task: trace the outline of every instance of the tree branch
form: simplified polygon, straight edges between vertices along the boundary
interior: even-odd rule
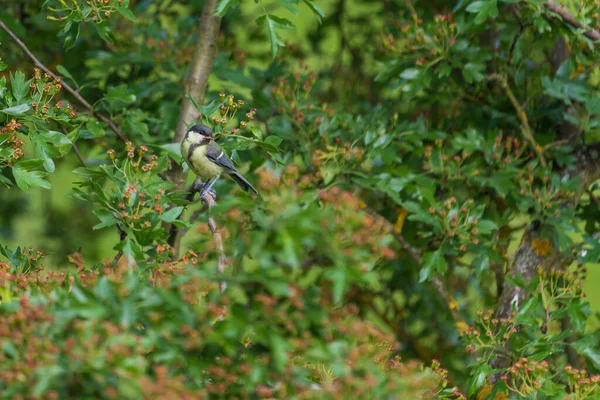
[[[76,91],[65,82],[61,80],[61,85],[68,92],[95,117],[100,120],[101,120],[107,124],[124,143],[130,140],[127,137],[116,125],[111,119],[97,112],[93,108],[93,106]],[[36,66],[52,77],[54,79],[59,79],[58,76],[37,59],[37,58],[17,36],[0,20],[0,28],[2,28],[25,53],[33,62]]]
[[[202,13],[198,26],[198,36],[189,76],[186,83],[180,110],[180,114],[174,138],[174,142],[180,142],[184,137],[189,125],[201,116],[200,112],[189,97],[194,98],[198,104],[203,104],[210,74],[217,51],[217,47],[221,18],[214,16],[214,10],[218,0],[205,0]],[[176,166],[168,174],[170,180],[176,184],[176,190],[183,190],[186,185],[187,174],[183,172],[182,167]],[[178,255],[182,233],[178,228],[172,227],[169,241],[172,245],[175,255]]]
[[[87,165],[80,152],[76,143],[73,143],[72,145],[73,151],[79,160],[82,165],[82,166],[87,168]],[[64,135],[66,136],[68,135],[68,131],[66,127],[64,125],[60,125]]]
[[[219,254],[217,265],[217,271],[220,275],[224,273],[226,266],[226,258],[221,234],[214,219],[210,214],[210,209],[216,205],[216,200],[208,191],[201,195],[200,200],[204,203],[205,207],[201,208],[201,211],[208,210],[209,215],[208,218],[208,226],[213,236],[214,242]],[[198,177],[189,190],[188,200],[192,201],[196,192],[200,192],[203,186],[203,182]],[[226,284],[223,280],[220,284],[220,291],[224,292],[226,288]],[[194,215],[200,215],[198,214],[194,213]],[[194,222],[191,219],[190,222]]]
[[[119,232],[120,242],[124,241],[127,237],[127,232],[124,231],[121,227],[121,225],[117,224],[116,226]],[[115,267],[123,255],[124,254],[122,250],[119,250],[119,251],[115,256],[113,260],[113,264]]]
[[[535,141],[528,119],[527,115],[519,103],[511,89],[506,78],[497,74],[492,74],[487,77],[490,79],[499,81],[501,86],[517,113],[517,117],[521,123],[522,134],[532,147],[540,160],[541,165],[545,167],[546,163],[541,147]]]
[[[556,252],[553,247],[552,243],[541,243],[549,240],[542,237],[542,225],[535,220],[526,229],[515,255],[512,268],[509,274],[512,279],[521,277],[527,285],[535,275],[539,266],[544,266],[554,259]],[[563,176],[580,177],[584,189],[600,178],[600,142],[587,146],[582,146],[575,151],[577,162],[576,166],[560,172]],[[526,289],[513,285],[506,281],[503,291],[498,303],[496,314],[498,318],[510,318],[513,312],[518,312],[526,298],[529,294]],[[505,369],[514,361],[505,356],[491,360],[490,365],[493,368]],[[501,374],[497,374],[492,377],[492,384],[500,378]],[[577,201],[572,201],[565,206],[574,206]]]
[[[594,41],[600,41],[600,32],[589,27],[585,26],[577,20],[577,19],[561,6],[553,1],[547,1],[544,5],[544,7],[556,14],[560,16],[565,22],[574,27],[580,29],[584,30],[583,34],[588,38]]]
[[[383,221],[387,226],[389,231],[400,244],[403,249],[407,252],[417,265],[421,266],[422,262],[422,256],[419,250],[412,246],[401,233],[395,231],[393,224],[374,210],[367,210],[370,214]],[[448,309],[456,325],[460,323],[464,323],[463,319],[460,315],[456,302],[453,298],[447,291],[443,282],[439,278],[434,276],[431,280],[432,285],[444,302],[448,305]]]

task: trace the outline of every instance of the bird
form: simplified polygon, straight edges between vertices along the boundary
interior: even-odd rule
[[[213,132],[210,127],[202,124],[197,124],[188,129],[181,143],[181,154],[192,171],[201,179],[206,180],[203,186],[199,189],[201,196],[208,192],[214,196],[214,190],[210,189],[223,173],[227,174],[237,183],[240,188],[246,192],[253,192],[258,195],[258,192],[236,169],[233,163],[227,156],[222,148],[214,141]]]

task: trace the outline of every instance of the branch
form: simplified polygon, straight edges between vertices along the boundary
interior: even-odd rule
[[[534,24],[530,23],[523,25],[519,19],[520,28],[519,30],[513,39],[511,46],[509,51],[508,64],[512,64],[513,59],[514,55],[514,51],[516,47],[517,42],[524,32],[526,28],[533,25]],[[518,19],[518,14],[515,14],[517,17]]]
[[[219,231],[214,218],[210,214],[210,209],[216,205],[216,200],[209,192],[205,192],[201,197],[200,200],[204,203],[205,207],[201,208],[201,212],[208,210],[209,214],[208,219],[208,226],[213,236],[215,244],[219,254],[217,265],[217,271],[220,275],[224,273],[226,266],[226,258],[221,234]],[[200,192],[203,186],[203,182],[198,177],[193,184],[189,191],[188,200],[192,201],[196,192]],[[224,292],[226,288],[226,284],[223,280],[220,284],[220,291]],[[199,215],[199,213],[194,213],[194,215]]]
[[[120,241],[124,241],[127,237],[127,232],[124,231],[119,224],[116,224],[117,228],[119,232]],[[119,251],[115,256],[113,260],[113,264],[115,267],[123,255],[124,254],[122,250],[119,250]]]
[[[210,74],[216,54],[221,18],[214,16],[214,10],[218,0],[205,0],[202,15],[198,24],[198,36],[190,72],[185,87],[180,110],[180,114],[174,138],[174,142],[180,142],[184,137],[189,125],[202,116],[189,97],[194,98],[198,104],[203,104]],[[176,190],[181,190],[185,188],[187,175],[181,167],[177,166],[169,172],[169,179],[176,184]],[[169,241],[172,245],[175,255],[178,255],[182,233],[178,228],[172,227]]]
[[[576,28],[584,30],[583,34],[588,38],[594,41],[600,41],[600,32],[589,27],[585,26],[577,20],[577,19],[561,6],[553,1],[547,1],[544,5],[544,7],[558,15],[567,23],[572,26]]]
[[[76,143],[73,143],[72,146],[74,152],[77,157],[82,165],[82,166],[87,168],[87,165],[80,152]],[[67,136],[68,134],[67,128],[63,125],[61,125],[61,129],[62,129],[64,135]]]
[[[415,22],[419,20],[418,15],[411,1],[412,0],[405,0],[405,3],[410,12],[412,18]]]
[[[510,87],[506,78],[497,74],[490,74],[487,79],[499,81],[501,86],[515,109],[518,118],[521,123],[521,129],[523,135],[533,148],[540,160],[541,165],[545,168],[546,163],[541,147],[536,143],[530,126],[528,120],[527,114],[520,105]]]
[[[111,119],[95,111],[94,110],[92,105],[80,95],[78,91],[75,90],[62,80],[61,85],[76,99],[96,118],[106,123],[124,143],[130,140],[127,137],[116,125]],[[0,26],[15,42],[26,54],[34,63],[36,66],[55,79],[61,79],[42,63],[37,58],[17,36],[0,20]]]
[[[576,150],[575,154],[577,162],[576,169],[574,172],[577,175],[579,175],[582,181],[583,187],[587,189],[591,184],[600,179],[600,141],[593,144],[585,146],[581,146]]]
[[[412,246],[401,233],[397,232],[396,231],[392,223],[375,211],[369,209],[367,212],[384,222],[395,239],[399,242],[401,246],[420,267],[422,263],[422,256],[418,249]],[[431,280],[432,285],[442,299],[448,306],[449,311],[456,325],[460,323],[464,323],[463,319],[460,315],[456,302],[453,298],[447,291],[443,282],[439,278],[434,276]]]

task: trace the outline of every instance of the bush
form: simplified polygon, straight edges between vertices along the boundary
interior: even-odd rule
[[[588,399],[599,397],[600,361],[596,296],[588,300],[584,289],[593,287],[600,254],[597,193],[600,170],[597,43],[600,39],[599,7],[595,2],[501,1],[362,3],[355,0],[244,2],[235,1],[59,1],[11,3],[1,21],[0,97],[0,180],[2,186],[0,266],[0,398],[28,398],[295,398]],[[178,145],[190,125],[206,123],[239,170],[261,193],[257,196],[245,194],[224,177],[215,184],[217,196],[199,196]]]

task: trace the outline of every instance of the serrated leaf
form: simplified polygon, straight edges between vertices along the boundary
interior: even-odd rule
[[[567,314],[571,322],[577,333],[582,334],[584,333],[588,317],[591,314],[589,302],[579,299],[571,301],[567,308]]]
[[[1,110],[0,111],[1,112],[8,115],[15,116],[19,116],[24,114],[31,109],[30,104],[22,104],[15,106],[11,107]]]
[[[103,229],[101,228],[113,226],[121,221],[116,218],[112,212],[108,210],[104,209],[99,209],[92,211],[98,218],[101,222],[92,227],[94,230]]]
[[[10,75],[11,89],[13,96],[17,102],[21,102],[29,93],[29,81],[26,82],[24,73],[20,71],[16,71],[13,76],[12,72]]]
[[[419,276],[419,281],[423,282],[430,279],[436,272],[442,274],[446,272],[447,268],[447,263],[444,257],[443,252],[443,247],[434,252],[429,252],[424,254],[421,268]]]
[[[42,165],[43,164],[43,160],[29,160],[27,161],[17,163],[13,168],[13,174],[16,183],[24,192],[28,192],[30,187],[36,188],[37,187],[45,189],[51,189],[51,185],[43,178],[48,175],[46,172],[38,171],[33,169]],[[30,162],[34,161],[34,163]]]
[[[600,369],[600,349],[598,349],[599,339],[597,334],[595,335],[588,335],[578,340],[571,345],[579,354],[583,355],[589,359],[592,363],[596,369]]]
[[[280,18],[274,16],[269,14],[259,17],[255,22],[259,25],[265,25],[267,31],[267,35],[269,39],[271,46],[271,51],[273,58],[277,55],[279,46],[284,48],[285,44],[282,39],[277,32],[275,28],[288,29],[293,29],[295,28],[293,24],[287,20]]]

